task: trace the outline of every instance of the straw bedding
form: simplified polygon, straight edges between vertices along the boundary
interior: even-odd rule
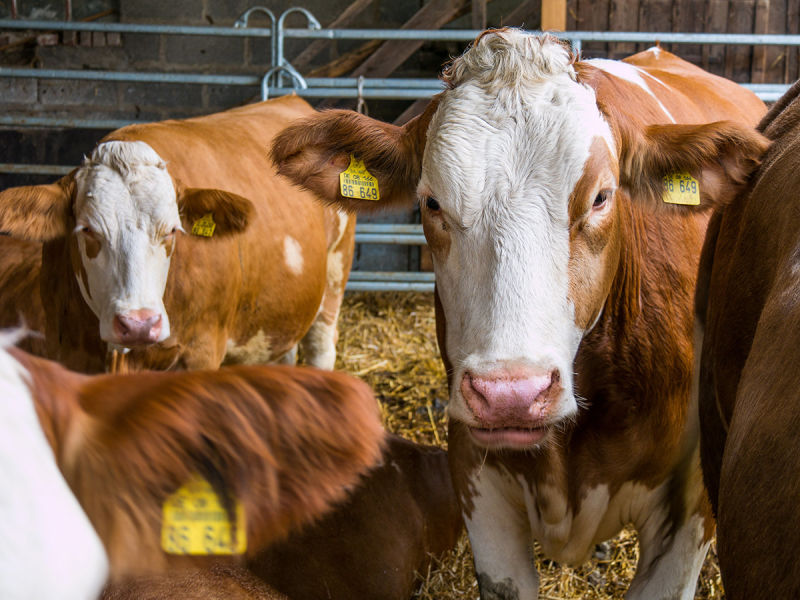
[[[337,368],[359,376],[375,390],[387,429],[419,442],[447,446],[446,413],[447,385],[435,338],[435,325],[432,294],[392,293],[356,293],[346,295],[340,319]],[[537,563],[541,576],[540,599],[579,599],[599,600],[622,599],[636,568],[638,549],[635,531],[626,530],[616,538],[597,546],[591,561],[578,569],[569,568],[543,558],[537,547]],[[430,572],[420,574],[420,587],[414,598],[420,600],[470,600],[478,598],[470,548],[465,534],[454,550],[444,557]],[[724,598],[713,544],[698,583],[696,598],[706,600]]]

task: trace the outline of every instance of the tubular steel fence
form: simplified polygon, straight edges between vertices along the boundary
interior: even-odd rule
[[[480,34],[480,30],[446,30],[324,29],[308,10],[297,7],[289,9],[277,17],[265,7],[253,7],[241,15],[232,27],[212,26],[194,26],[0,19],[0,30],[76,31],[138,34],[270,38],[270,65],[264,76],[188,73],[96,71],[84,70],[13,68],[0,67],[0,77],[15,78],[60,79],[244,86],[261,86],[263,98],[295,93],[305,98],[342,98],[406,100],[428,98],[442,91],[443,85],[438,79],[384,78],[303,78],[285,57],[283,45],[286,39],[375,40],[470,41]],[[613,42],[735,45],[800,46],[800,35],[573,31],[557,33],[579,51],[584,42]],[[396,272],[352,271],[346,288],[353,291],[433,291],[433,274],[426,272]],[[425,245],[421,225],[377,224],[357,224],[355,242],[365,244],[392,244]],[[0,116],[0,126],[25,127],[115,129],[138,120]],[[62,175],[70,171],[72,167],[55,165],[0,163],[0,173]],[[742,84],[766,101],[775,101],[789,88],[789,84]],[[287,15],[301,12],[308,21],[308,28],[286,28],[285,22]],[[249,15],[262,11],[270,20],[270,27],[248,27]]]

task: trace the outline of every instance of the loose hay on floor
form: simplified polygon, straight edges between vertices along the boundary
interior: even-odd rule
[[[447,384],[436,343],[433,294],[397,293],[356,293],[346,295],[340,318],[337,368],[359,376],[375,390],[386,428],[416,442],[447,446],[446,417]],[[590,562],[575,570],[543,558],[537,547],[536,559],[541,577],[540,600],[601,600],[622,599],[635,572],[638,550],[636,533],[628,529],[616,538],[597,547]],[[421,587],[414,598],[418,600],[470,600],[479,598],[468,540],[463,536],[456,548],[427,573],[420,574]],[[724,598],[713,543],[699,580],[696,599],[717,600]]]

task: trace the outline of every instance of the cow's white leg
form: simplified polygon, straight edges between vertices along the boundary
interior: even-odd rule
[[[636,574],[626,596],[626,600],[690,600],[694,597],[697,580],[710,543],[705,538],[704,518],[698,514],[693,514],[666,540],[663,535],[650,536],[646,532],[640,532],[640,550],[641,554]]]
[[[532,536],[519,485],[508,475],[489,467],[484,466],[472,476],[470,488],[473,494],[467,502],[473,509],[465,511],[465,519],[473,552],[481,600],[535,600],[538,596],[539,579],[532,555]]]
[[[306,364],[320,368],[330,370],[334,368],[336,353],[338,310],[337,310],[331,323],[331,316],[323,312],[319,314],[304,337],[300,342]]]
[[[296,364],[297,360],[298,345],[296,343],[292,348],[283,355],[278,361],[278,363],[292,366]]]

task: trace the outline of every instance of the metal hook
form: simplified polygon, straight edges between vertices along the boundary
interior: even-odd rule
[[[357,81],[357,92],[358,96],[356,110],[357,112],[368,116],[368,109],[367,105],[363,96],[364,76],[360,75]]]
[[[247,28],[250,16],[255,12],[259,12],[263,13],[269,18],[271,35],[270,44],[270,66],[277,66],[276,44],[277,32],[277,21],[274,13],[269,8],[262,6],[254,6],[244,12],[234,23],[234,28]]]
[[[274,74],[281,72],[286,72],[293,79],[295,84],[293,87],[296,89],[307,89],[308,87],[307,83],[300,73],[289,64],[275,66],[268,70],[262,78],[261,85],[261,92],[262,100],[269,100],[269,86],[270,80]]]
[[[298,12],[304,15],[308,21],[307,28],[311,30],[316,30],[321,29],[321,25],[311,12],[304,8],[300,7],[293,7],[286,10],[280,15],[275,28],[273,51],[274,61],[272,66],[284,66],[289,63],[284,58],[284,50],[283,46],[284,38],[284,23],[286,19],[290,14]],[[277,77],[277,82],[279,86],[283,86],[283,79],[282,75],[279,71]]]
[[[270,27],[273,28],[276,22],[276,18],[273,12],[269,8],[262,6],[254,6],[245,11],[234,23],[234,28],[244,28],[248,27],[249,19],[252,13],[257,12],[263,12],[270,20]]]

